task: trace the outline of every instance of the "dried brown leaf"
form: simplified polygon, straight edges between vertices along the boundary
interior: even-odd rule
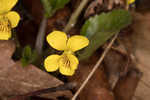
[[[110,88],[107,78],[103,69],[104,68],[100,69],[100,68],[96,70],[96,71],[85,87],[81,92],[79,95],[77,100],[114,100],[114,98],[113,93],[109,90]],[[76,90],[80,87],[82,83],[86,78],[92,69],[92,65],[93,67],[97,60],[97,58],[95,55],[90,61],[86,62],[81,62],[79,66],[79,68],[74,76],[70,78],[70,81],[74,81],[79,84],[78,85],[76,89]]]
[[[92,15],[99,13],[102,11],[105,11],[110,10],[114,8],[125,8],[126,4],[126,2],[125,4],[126,0],[93,0],[89,5],[86,10],[85,13],[84,17],[87,18]]]
[[[48,88],[55,87],[61,84],[63,84],[63,82],[59,80],[45,72],[40,70],[40,69],[33,65],[29,65],[25,67],[22,67],[20,61],[16,62],[14,62],[11,58],[12,55],[15,49],[15,44],[11,41],[0,41],[0,56],[1,54],[0,61],[0,97],[5,98],[3,97],[7,97],[24,94],[30,92],[36,91],[36,90]],[[65,96],[70,98],[72,95],[70,91],[59,91],[57,92],[48,94],[43,96],[47,98],[51,98],[56,99],[56,97],[61,96]]]
[[[112,88],[114,87],[116,83],[119,78],[119,77],[124,75],[128,72],[129,66],[130,61],[127,55],[125,55],[118,51],[111,49],[113,50],[110,50],[104,59],[104,66],[106,67],[104,67],[109,79],[109,82]]]
[[[117,100],[132,100],[133,97],[136,89],[141,78],[142,74],[138,69],[132,69],[127,73],[128,74],[122,77],[120,77],[120,78],[116,85],[114,89],[114,95],[115,95]]]
[[[150,90],[149,86],[150,82],[150,76],[149,78],[150,72],[150,60],[149,62],[150,56],[150,45],[149,47],[150,39],[150,13],[148,12],[145,13],[133,13],[133,23],[131,27],[132,31],[127,34],[126,34],[120,39],[123,43],[129,52],[132,53],[133,57],[134,61],[135,60],[138,67],[143,73],[143,76],[138,87],[137,88],[137,92],[136,90],[135,96],[141,99],[147,100],[145,99],[150,98],[150,96],[148,94],[150,93],[149,89]]]

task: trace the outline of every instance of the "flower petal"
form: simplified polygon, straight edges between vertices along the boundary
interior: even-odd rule
[[[67,39],[67,35],[63,32],[59,31],[54,31],[47,36],[47,40],[50,45],[51,46],[57,50],[65,50],[66,48]]]
[[[128,4],[131,4],[135,2],[135,0],[127,0]]]
[[[2,15],[0,15],[0,40],[8,40],[11,36],[11,29],[10,25],[9,20]]]
[[[59,70],[61,74],[68,76],[72,76],[75,72],[75,70],[73,70],[67,67],[60,67]]]
[[[57,70],[59,66],[58,63],[58,61],[60,57],[59,55],[51,55],[49,56],[45,59],[44,64],[45,69],[49,72],[52,72]]]
[[[79,62],[77,57],[73,55],[69,54],[71,55],[67,55],[68,58],[70,62],[70,66],[72,70],[73,70],[77,69]]]
[[[0,0],[0,14],[3,14],[11,10],[16,4],[18,0]]]
[[[87,46],[88,46],[89,42],[89,41],[86,37],[78,35],[76,35],[71,37],[70,37],[67,44],[67,47],[73,51],[74,52],[83,48]]]
[[[5,32],[0,32],[0,40],[7,40],[11,37],[11,33]]]
[[[74,74],[75,70],[76,69],[77,69],[79,62],[77,58],[73,55],[71,54],[67,54],[69,55],[63,54],[65,55],[62,55],[59,61],[59,70],[63,75],[72,76]]]
[[[17,12],[13,11],[12,11],[10,12],[9,12],[5,15],[9,20],[11,24],[12,29],[13,28],[17,26],[19,22],[20,18],[19,14]]]

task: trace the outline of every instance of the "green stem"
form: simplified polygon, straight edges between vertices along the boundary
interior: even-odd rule
[[[77,21],[78,16],[79,16],[83,9],[85,7],[89,0],[82,0],[82,1],[79,6],[72,15],[67,25],[64,30],[65,33],[66,31],[66,33],[70,31],[70,29],[74,27]]]

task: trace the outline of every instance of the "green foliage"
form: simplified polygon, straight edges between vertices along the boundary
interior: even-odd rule
[[[26,46],[23,50],[22,54],[22,58],[21,59],[22,65],[23,67],[28,65],[29,64],[33,63],[36,59],[37,58],[37,54],[34,50],[33,52],[30,46]]]
[[[45,13],[46,17],[49,17],[53,15],[56,11],[57,10],[63,8],[65,5],[66,4],[71,0],[41,0],[42,3],[45,10]]]
[[[86,59],[92,55],[94,51],[95,51],[101,46],[109,39],[115,34],[119,32],[119,31],[127,26],[131,23],[131,16],[129,12],[125,10],[114,10],[111,12],[107,13],[103,13],[99,15],[97,15],[87,20],[83,26],[81,30],[81,34],[85,36],[87,36],[90,41],[89,47],[85,48],[84,52],[81,52],[83,53],[79,55],[80,57],[80,59]]]

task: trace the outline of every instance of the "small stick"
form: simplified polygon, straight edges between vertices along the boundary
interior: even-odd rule
[[[113,38],[105,50],[102,55],[97,62],[90,73],[89,74],[85,81],[84,81],[80,87],[72,98],[71,100],[76,100],[77,97],[82,90],[85,86],[89,80],[93,75],[94,73],[100,65],[102,62],[104,58],[112,46],[112,45],[116,39],[118,35],[118,32]]]
[[[43,94],[48,93],[59,91],[69,90],[74,88],[76,85],[76,83],[66,83],[68,84],[58,85],[60,86],[50,88],[39,90],[32,92],[22,95],[20,95],[13,97],[7,100],[23,100],[29,97]]]

